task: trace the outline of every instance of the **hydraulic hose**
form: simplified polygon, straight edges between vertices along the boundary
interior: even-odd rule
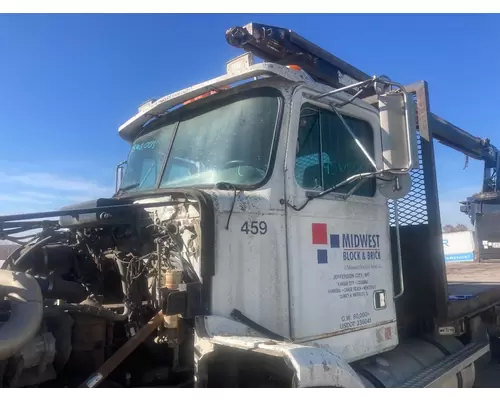
[[[27,249],[14,263],[14,265],[20,265],[23,260],[31,253],[36,249],[41,247],[52,240],[54,236],[50,235],[46,237],[37,242]]]
[[[98,304],[91,304],[84,301],[79,304],[61,304],[52,306],[48,309],[55,309],[67,311],[70,313],[81,313],[103,318],[113,322],[124,321],[129,317],[131,311],[124,300],[123,311],[119,313],[107,309]],[[69,301],[74,300],[83,300],[87,295],[83,288],[74,282],[64,281],[60,279],[52,281],[53,285],[49,290],[49,281],[44,282],[43,287],[49,292],[56,292],[57,296]],[[126,270],[122,262],[113,254],[107,254],[106,257],[115,261],[120,275],[123,294],[124,298],[128,290],[128,286],[126,282]],[[70,295],[70,290],[76,291]],[[44,278],[39,278],[41,282]]]
[[[123,309],[122,313],[119,314],[109,310],[98,308],[94,306],[84,305],[86,306],[78,305],[72,305],[74,311],[80,311],[93,314],[98,315],[110,320],[117,321],[122,321],[126,320],[129,316],[131,311],[127,305],[125,299],[128,291],[128,287],[126,277],[126,271],[125,267],[120,259],[114,254],[106,254],[105,257],[114,260],[117,266],[120,276],[123,295],[124,296]]]
[[[126,320],[130,311],[124,303],[124,311],[120,314],[116,313],[101,306],[97,306],[89,304],[61,304],[63,305],[52,306],[47,310],[54,309],[67,311],[71,313],[78,313],[91,315],[103,318],[113,322],[122,321]]]
[[[83,301],[88,297],[88,293],[85,287],[78,282],[68,281],[55,276],[35,276],[35,278],[39,284],[43,295],[46,298],[61,299],[71,303],[79,303]]]
[[[23,260],[36,249],[48,243],[52,240],[58,235],[62,235],[62,232],[54,232],[37,242],[33,244],[27,244],[18,248],[11,253],[0,267],[0,269],[7,269],[7,267],[11,262],[13,257],[20,253],[23,249],[27,249],[19,257],[19,258],[12,262],[14,266],[20,265]]]
[[[120,314],[114,313],[115,315],[116,320],[123,320],[127,319],[130,313],[130,310],[127,305],[125,300],[125,296],[126,296],[128,291],[128,287],[126,279],[126,271],[124,266],[122,262],[119,258],[115,256],[114,259],[118,267],[118,268],[120,275],[122,287],[123,294],[124,298],[123,305],[124,308],[122,313]]]
[[[0,361],[6,360],[22,349],[24,345],[34,337],[39,329],[42,320],[43,312],[43,300],[40,286],[34,278],[24,273],[5,270],[0,270],[0,291],[10,303],[11,312],[8,320],[0,326]]]
[[[84,313],[104,318],[113,321],[125,321],[129,316],[131,311],[124,300],[123,305],[123,309],[122,313],[116,313],[103,307],[90,304],[64,304],[56,306],[55,307],[69,312]],[[123,295],[125,297],[128,290],[128,286],[126,282],[126,271],[122,262],[119,258],[112,254],[110,254],[105,256],[115,261],[118,268],[121,280]]]

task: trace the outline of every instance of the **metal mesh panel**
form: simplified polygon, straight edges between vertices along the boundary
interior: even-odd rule
[[[419,169],[411,171],[410,173],[412,184],[412,188],[408,195],[403,198],[398,200],[398,211],[399,225],[402,226],[428,224],[428,219],[426,195],[424,176],[424,168],[422,160],[422,147],[420,134],[418,132],[417,137],[418,149]],[[394,200],[388,200],[389,212],[389,220],[390,226],[395,226]]]

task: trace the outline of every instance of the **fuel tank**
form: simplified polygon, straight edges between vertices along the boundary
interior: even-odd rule
[[[453,337],[434,337],[430,338],[410,340],[402,343],[393,350],[355,363],[353,367],[358,373],[367,387],[383,387],[387,388],[398,387],[424,370],[463,348],[464,346],[459,340]],[[472,388],[475,380],[475,368],[474,363],[467,366],[455,375],[441,382],[441,388]]]

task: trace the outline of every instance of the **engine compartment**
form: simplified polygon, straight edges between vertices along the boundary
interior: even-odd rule
[[[74,387],[80,384],[154,317],[161,310],[164,316],[162,323],[101,382],[100,386],[123,387],[191,385],[193,373],[193,317],[206,311],[207,302],[203,300],[209,281],[211,260],[202,243],[213,238],[213,212],[208,195],[178,191],[145,199],[102,199],[65,208],[58,212],[37,215],[38,221],[32,221],[31,215],[3,218],[3,235],[8,238],[13,234],[38,229],[37,233],[9,256],[0,269],[0,332],[9,331],[10,335],[0,346],[0,384],[4,387]],[[2,357],[2,346],[8,348],[16,336],[17,305],[31,304],[33,311],[22,318],[32,318],[33,331],[13,354],[7,353]],[[23,293],[38,291],[27,286],[40,288],[40,310],[33,308],[38,299],[31,303],[22,298]],[[27,282],[21,291],[16,291],[17,282]],[[39,218],[59,216],[59,222]]]

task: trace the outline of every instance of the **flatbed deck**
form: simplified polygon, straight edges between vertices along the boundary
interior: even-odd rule
[[[453,320],[460,317],[469,316],[484,309],[500,303],[500,260],[495,262],[484,262],[478,263],[474,262],[460,263],[447,263],[446,267],[448,283],[448,294],[450,299],[448,310],[448,318]]]

